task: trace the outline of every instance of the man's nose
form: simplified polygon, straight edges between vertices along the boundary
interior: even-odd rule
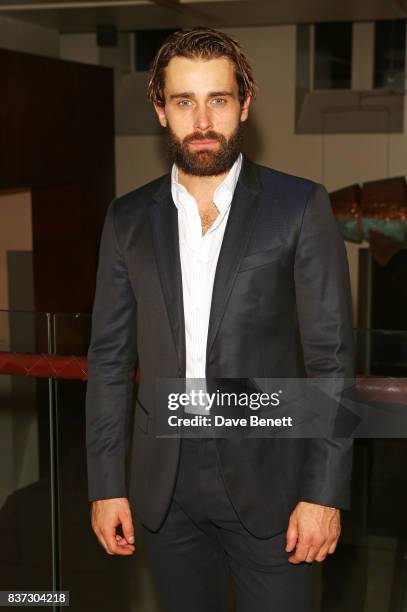
[[[205,130],[212,126],[211,116],[210,115],[210,111],[205,107],[199,107],[196,109],[194,125],[195,129]]]

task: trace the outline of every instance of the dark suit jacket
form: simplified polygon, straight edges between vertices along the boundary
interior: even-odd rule
[[[185,339],[181,273],[178,239],[177,210],[172,200],[170,173],[110,202],[101,239],[88,361],[89,373],[86,401],[86,423],[89,500],[128,496],[134,513],[149,529],[158,530],[169,506],[175,481],[180,439],[155,437],[156,410],[154,392],[157,378],[185,377]],[[216,270],[211,307],[206,356],[207,378],[353,377],[353,351],[351,299],[346,251],[325,188],[318,183],[257,164],[245,156],[234,194]],[[339,438],[313,439],[266,439],[216,438],[216,443],[227,489],[239,517],[250,532],[264,538],[286,529],[290,513],[299,500],[347,509],[349,505],[350,479],[352,462],[352,439]],[[138,362],[141,379],[136,398],[133,373]]]

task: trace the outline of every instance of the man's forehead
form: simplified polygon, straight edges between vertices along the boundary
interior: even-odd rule
[[[223,81],[231,85],[235,82],[234,64],[226,57],[214,58],[207,60],[201,58],[193,59],[178,56],[171,59],[166,68],[166,87],[170,88],[174,87],[178,88],[181,82],[185,83],[193,81],[197,84],[201,84],[215,80],[218,82]]]

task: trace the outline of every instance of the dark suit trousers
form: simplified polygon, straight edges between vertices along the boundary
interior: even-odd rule
[[[162,612],[227,612],[230,604],[229,590],[231,576],[233,580],[237,612],[309,612],[311,605],[312,575],[312,564],[302,563],[295,565],[288,562],[288,557],[292,554],[285,551],[285,531],[270,538],[260,539],[250,534],[240,521],[230,501],[224,486],[214,439],[196,438],[183,438],[181,442],[181,453],[174,495],[166,519],[158,531],[153,532],[144,527],[144,539],[149,566],[160,600]]]

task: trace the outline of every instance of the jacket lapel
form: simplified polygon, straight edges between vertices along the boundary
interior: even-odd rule
[[[172,198],[171,189],[171,174],[167,174],[154,196],[152,205],[148,207],[152,226],[153,242],[160,279],[178,358],[178,368],[179,376],[185,376],[186,366],[185,331],[183,303],[182,276],[179,247],[178,222],[178,212]]]
[[[259,203],[260,182],[256,165],[243,154],[241,169],[234,193],[217,264],[214,282],[208,331],[206,356],[207,360],[216,336],[238,269],[241,258],[245,252],[252,232]],[[183,305],[182,274],[179,247],[178,222],[178,211],[172,199],[171,188],[171,173],[165,175],[158,189],[154,195],[152,205],[148,207],[151,221],[154,247],[161,284],[178,357],[179,376],[185,376],[186,367],[185,326]]]
[[[259,202],[260,181],[256,164],[243,155],[242,165],[232,201],[217,264],[214,281],[207,340],[206,355],[207,362],[212,347],[238,270],[241,258],[245,252],[253,229]]]

